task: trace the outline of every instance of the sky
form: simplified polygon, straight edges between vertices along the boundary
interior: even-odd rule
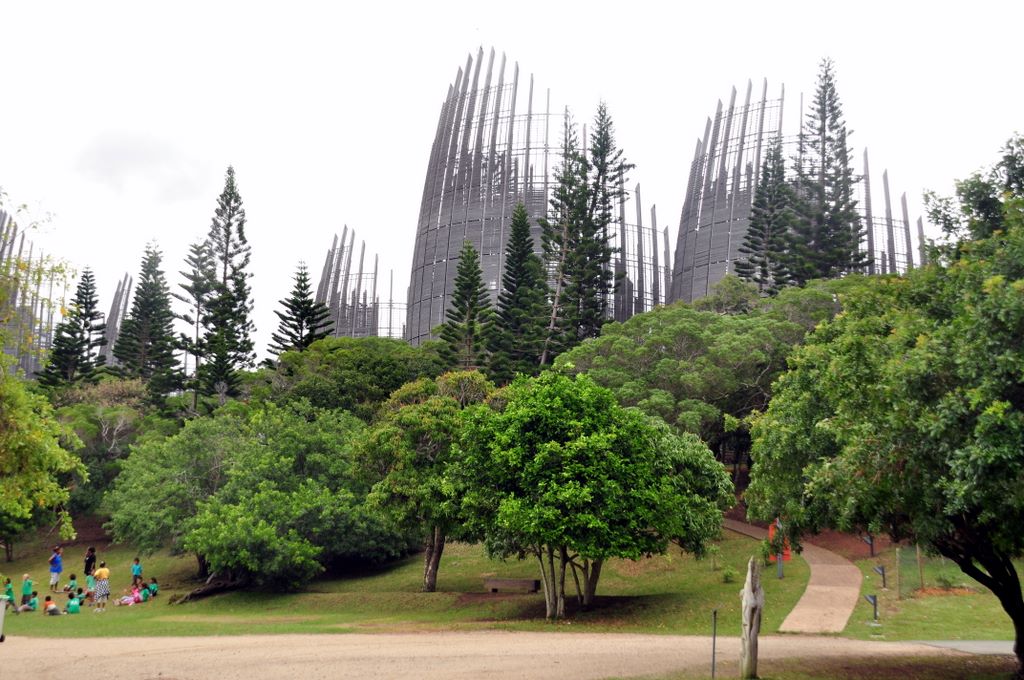
[[[104,310],[121,276],[137,272],[146,243],[159,244],[171,287],[177,286],[189,244],[206,236],[228,164],[234,166],[247,217],[258,349],[262,357],[297,265],[304,260],[317,277],[332,236],[347,225],[381,258],[381,287],[387,297],[387,272],[394,269],[395,299],[404,302],[424,176],[441,103],[466,55],[494,47],[585,123],[601,101],[608,102],[619,144],[636,167],[631,176],[674,240],[694,144],[719,99],[767,77],[770,94],[785,82],[788,102],[813,91],[819,60],[828,55],[836,62],[838,88],[856,157],[868,146],[873,176],[887,168],[895,195],[907,191],[912,221],[920,214],[923,190],[952,193],[953,180],[992,164],[1013,132],[1024,132],[1024,92],[1019,79],[1019,27],[1024,24],[1024,2],[706,2],[475,2],[361,3],[339,2],[0,2],[0,183],[9,205],[26,205],[20,223],[39,222],[31,237],[39,248],[95,272]]]

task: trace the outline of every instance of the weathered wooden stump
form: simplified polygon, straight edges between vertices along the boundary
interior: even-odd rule
[[[761,583],[760,564],[753,556],[748,563],[748,569],[744,587],[741,592],[742,602],[742,635],[741,642],[740,675],[741,679],[757,678],[758,637],[761,625],[762,613],[764,605],[764,593]]]

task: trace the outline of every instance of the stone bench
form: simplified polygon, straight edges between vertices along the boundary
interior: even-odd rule
[[[505,591],[522,591],[534,593],[539,591],[541,584],[540,579],[516,578],[484,578],[484,588],[492,593],[496,593],[500,590]]]

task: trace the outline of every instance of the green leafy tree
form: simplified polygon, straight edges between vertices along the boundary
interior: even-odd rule
[[[796,217],[795,209],[796,200],[793,190],[785,176],[785,164],[779,140],[774,140],[769,147],[761,172],[761,179],[757,187],[747,232],[739,249],[746,257],[735,262],[735,272],[741,278],[756,285],[761,295],[774,295],[789,282],[789,273],[785,265],[788,238]]]
[[[175,316],[190,326],[190,334],[181,334],[180,343],[184,350],[193,357],[193,373],[186,386],[192,391],[192,411],[197,413],[200,393],[200,368],[206,353],[204,341],[204,320],[207,315],[214,291],[216,277],[213,258],[209,245],[205,240],[191,244],[189,253],[185,261],[188,270],[179,272],[186,282],[178,285],[182,292],[172,293],[173,297],[187,305],[187,312]]]
[[[306,266],[303,262],[298,268],[294,277],[295,285],[289,297],[279,302],[285,311],[274,310],[280,320],[278,331],[272,334],[272,343],[269,348],[270,353],[275,357],[286,351],[302,351],[314,342],[329,336],[332,326],[329,309],[322,303],[315,302],[313,298]]]
[[[148,437],[158,438],[174,434],[179,426],[176,421],[162,417],[152,409],[149,391],[142,379],[117,379],[108,377],[95,384],[83,384],[63,394],[56,412],[58,419],[75,433],[82,445],[76,452],[84,464],[86,476],[73,475],[68,508],[75,513],[96,512],[104,494],[109,490],[132,446]]]
[[[533,251],[533,243],[530,233],[529,218],[524,205],[519,203],[513,213],[510,233],[506,249],[505,264],[495,318],[489,373],[501,384],[507,384],[518,373],[533,375],[540,371],[539,361],[543,349],[544,325],[548,318],[546,300],[548,289],[541,261]]]
[[[170,295],[164,274],[160,267],[162,258],[160,251],[151,245],[146,247],[131,309],[121,326],[113,352],[119,362],[118,373],[130,378],[138,378],[144,381],[152,399],[159,401],[171,392],[181,388],[182,381],[175,353],[177,345],[173,327],[175,317],[171,309]]]
[[[665,552],[671,542],[699,555],[719,531],[723,509],[733,503],[732,488],[727,476],[705,445],[692,435],[675,436],[659,421],[618,405],[612,392],[599,387],[586,376],[569,377],[547,372],[535,379],[519,378],[503,391],[500,411],[484,406],[468,409],[461,446],[466,487],[462,502],[471,527],[483,533],[490,553],[505,556],[533,556],[540,565],[548,619],[564,617],[566,576],[570,568],[581,606],[592,605],[604,561],[612,557],[635,559]]]
[[[446,321],[440,328],[439,336],[443,344],[443,355],[451,368],[471,370],[486,367],[488,356],[488,345],[493,329],[493,313],[488,292],[483,280],[478,253],[470,242],[466,241],[460,250],[454,288],[446,315]]]
[[[422,379],[406,385],[396,391],[382,409],[380,416],[359,448],[360,465],[369,479],[376,480],[369,497],[370,506],[381,508],[397,526],[416,527],[423,538],[424,554],[423,590],[430,593],[436,590],[438,571],[446,540],[466,538],[459,506],[460,490],[452,480],[451,467],[458,462],[452,446],[459,436],[461,411],[470,404],[482,402],[495,388],[479,371],[446,373],[435,380]]]
[[[30,393],[25,384],[15,373],[12,359],[0,352],[0,471],[0,536],[6,543],[30,526],[34,516],[42,511],[60,514],[62,535],[72,537],[74,533],[65,505],[69,498],[69,490],[65,481],[70,474],[85,477],[84,465],[72,451],[80,445],[77,437],[58,421],[49,403],[43,396]]]
[[[349,414],[314,409],[300,402],[283,407],[267,404],[252,412],[248,419],[250,434],[243,449],[226,464],[227,483],[209,499],[201,503],[183,543],[188,549],[205,556],[214,572],[228,575],[239,584],[262,584],[294,588],[303,584],[332,564],[347,560],[380,562],[403,554],[410,547],[404,530],[386,525],[380,515],[364,507],[365,491],[354,481],[352,448],[364,424]]]
[[[852,168],[850,150],[847,143],[849,137],[836,87],[834,64],[830,59],[822,59],[815,92],[801,131],[796,169],[797,207],[798,217],[789,236],[787,268],[793,281],[801,285],[814,278],[835,278],[848,273],[862,270],[866,260],[859,247],[864,231],[856,206],[854,187],[857,180]]]
[[[94,276],[91,270],[86,267],[77,285],[75,296],[62,322],[57,325],[48,364],[38,376],[39,383],[50,388],[63,388],[82,382],[96,382],[99,369],[105,362],[105,358],[97,350],[106,344],[103,316],[99,309]]]
[[[204,344],[207,360],[200,370],[205,393],[224,397],[237,395],[240,382],[238,371],[252,366],[255,358],[252,336],[254,327],[250,319],[252,304],[248,280],[251,276],[247,269],[250,262],[251,250],[245,235],[246,216],[236,184],[234,169],[228,166],[224,189],[219,198],[207,241],[214,265],[214,280],[212,293],[203,322],[205,329]]]
[[[876,280],[848,300],[843,314],[818,328],[790,359],[791,371],[779,379],[773,401],[753,429],[755,466],[747,496],[753,517],[781,517],[791,538],[829,526],[889,533],[894,540],[910,539],[948,558],[995,595],[1015,625],[1018,677],[1024,677],[1024,600],[1014,560],[1024,555],[1022,480],[1024,476],[1024,349],[1024,199],[1009,194],[1002,200],[1001,230],[992,229],[990,238],[961,244],[957,261],[914,270],[904,278]]]
[[[244,417],[228,410],[212,417],[198,418],[187,421],[182,431],[171,437],[150,439],[134,446],[105,500],[111,518],[106,527],[117,541],[137,546],[144,553],[151,553],[165,546],[181,551],[192,519],[198,513],[201,502],[213,496],[227,481],[227,468],[231,460],[241,455],[251,437],[249,426]],[[203,553],[195,553],[200,575],[208,575],[208,563]]]
[[[314,343],[302,352],[282,352],[274,369],[262,371],[259,383],[252,385],[254,399],[283,403],[307,399],[314,407],[349,411],[366,422],[370,421],[392,392],[404,384],[422,377],[435,377],[443,371],[445,364],[439,355],[437,343],[427,343],[417,348],[402,341],[388,338],[343,338],[325,338]]]

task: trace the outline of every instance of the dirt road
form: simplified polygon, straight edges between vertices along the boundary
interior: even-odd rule
[[[537,633],[487,631],[460,633],[304,635],[103,639],[51,639],[10,637],[0,647],[0,678],[43,680],[119,680],[123,679],[200,680],[255,680],[283,678],[407,678],[449,680],[476,678],[557,678],[565,680],[629,677],[709,669],[711,650],[710,637],[609,634]],[[769,636],[761,638],[761,659],[805,657],[953,655],[957,652],[909,643],[872,642],[824,637]],[[738,660],[738,638],[718,638],[718,662]]]

